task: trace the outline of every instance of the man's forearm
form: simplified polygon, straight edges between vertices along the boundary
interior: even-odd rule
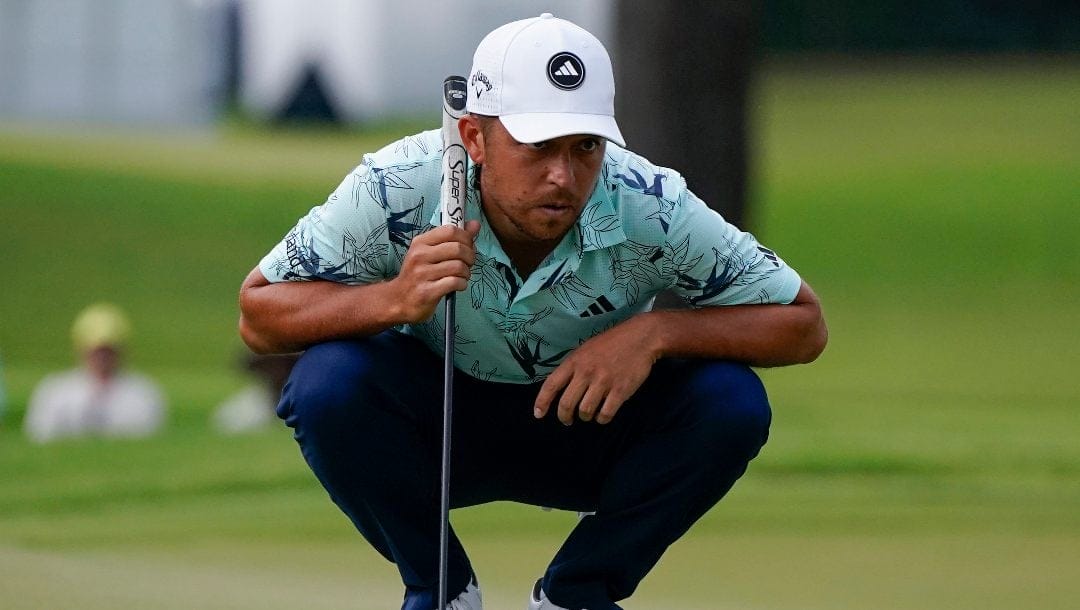
[[[793,303],[786,305],[748,305],[709,307],[693,310],[660,310],[643,314],[637,322],[642,324],[642,333],[647,347],[659,357],[695,357],[734,360],[756,366],[779,366],[811,362],[823,351],[827,340],[827,330],[816,295],[805,284]]]
[[[445,294],[466,289],[475,257],[474,242],[481,224],[473,219],[461,227],[445,225],[420,234],[412,240],[396,275],[391,280],[361,285],[349,285],[326,281],[286,282],[270,283],[256,266],[243,282],[240,293],[240,333],[247,346],[259,353],[290,352],[302,350],[313,344],[335,339],[370,336],[400,324],[421,322],[430,319]]]
[[[324,281],[270,283],[263,280],[246,281],[240,295],[240,334],[247,345],[256,353],[282,353],[300,351],[316,343],[334,339],[374,335],[402,322],[400,301],[389,282],[353,286]]]

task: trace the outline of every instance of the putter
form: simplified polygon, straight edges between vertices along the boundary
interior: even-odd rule
[[[441,221],[443,225],[450,224],[459,227],[464,226],[464,210],[466,197],[467,155],[458,131],[458,121],[464,114],[467,96],[466,79],[460,76],[448,76],[443,83],[442,123],[441,132],[443,146],[442,159],[442,178],[440,196]],[[455,292],[445,296],[444,387],[441,469],[438,610],[444,610],[447,603],[450,461],[453,401],[455,306]]]

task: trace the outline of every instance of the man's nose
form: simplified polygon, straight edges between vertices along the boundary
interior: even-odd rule
[[[574,176],[572,161],[569,154],[553,155],[549,161],[548,172],[549,180],[554,184],[562,188],[567,188],[571,186],[573,182]]]

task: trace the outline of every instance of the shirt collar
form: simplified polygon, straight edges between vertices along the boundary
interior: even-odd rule
[[[605,161],[596,185],[577,222],[581,238],[582,251],[590,251],[610,247],[627,240],[620,217],[612,198],[615,190],[608,187],[610,183],[608,179],[609,168]]]

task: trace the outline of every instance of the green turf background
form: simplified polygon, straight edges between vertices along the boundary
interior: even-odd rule
[[[813,283],[824,302],[832,336],[828,351],[811,366],[764,371],[776,412],[771,442],[732,494],[672,548],[627,607],[633,609],[956,609],[1075,608],[1080,595],[1080,271],[1080,69],[1075,61],[1019,60],[769,64],[760,74],[755,101],[754,231]],[[408,129],[401,125],[370,133],[274,132],[227,126],[214,136],[28,129],[9,125],[0,129],[0,352],[10,404],[0,427],[0,608],[394,608],[402,595],[392,568],[361,542],[310,476],[284,428],[231,439],[211,433],[206,420],[214,405],[243,382],[231,367],[241,345],[235,334],[237,287],[248,270],[303,212],[322,201],[362,154]],[[132,363],[162,380],[171,400],[171,426],[160,438],[142,442],[74,441],[36,448],[18,430],[26,399],[42,374],[71,363],[67,328],[78,309],[99,298],[127,307],[136,328]],[[455,512],[453,519],[479,570],[489,608],[517,608],[574,521],[573,515],[499,504]]]

